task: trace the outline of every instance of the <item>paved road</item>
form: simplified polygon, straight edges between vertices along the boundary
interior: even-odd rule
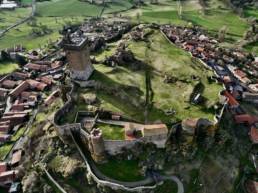
[[[161,176],[161,179],[165,181],[165,180],[169,180],[173,181],[177,184],[178,188],[178,189],[177,193],[184,193],[184,188],[183,184],[178,177],[174,176]]]

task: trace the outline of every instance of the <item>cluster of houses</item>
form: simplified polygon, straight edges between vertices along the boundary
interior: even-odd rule
[[[88,36],[89,34],[94,35],[99,37],[103,37],[106,42],[112,42],[118,40],[122,37],[122,35],[130,31],[132,27],[132,26],[130,23],[121,21],[112,21],[97,19],[92,19],[90,20],[89,20],[82,25],[79,30]]]
[[[236,78],[239,83],[243,85],[246,89],[252,92],[258,92],[258,84],[255,78],[258,74],[258,57],[255,57],[251,54],[240,51],[236,49],[230,49],[219,47],[217,40],[216,40],[205,35],[205,32],[197,28],[186,28],[167,25],[162,26],[162,30],[171,41],[185,50],[190,52],[195,57],[199,58],[215,70],[218,75],[225,81],[233,81],[230,76]]]
[[[239,100],[251,103],[256,106],[258,99],[258,84],[255,79],[258,74],[258,58],[240,51],[232,49],[232,50],[219,47],[217,41],[205,35],[205,34],[202,30],[195,28],[186,28],[167,25],[162,27],[163,34],[164,33],[170,41],[192,54],[192,56],[197,57],[214,70],[219,79],[224,85],[226,89],[221,93],[227,103],[230,110],[234,117],[236,124],[245,124],[249,129],[249,134],[251,142],[256,146],[258,143],[258,116],[249,114],[240,106]],[[250,179],[246,184],[247,191],[251,193],[258,193],[258,183]],[[254,165],[257,166],[257,157],[254,157]]]
[[[8,162],[0,162],[0,186],[4,187],[8,187],[9,186],[18,180],[19,180],[19,173],[20,173],[18,168],[17,168],[21,162],[23,155],[23,150],[19,149],[15,151],[14,151],[12,155],[11,160]]]
[[[3,186],[7,185],[16,180],[19,171],[14,168],[19,165],[22,155],[22,151],[17,145],[19,146],[19,139],[12,142],[12,136],[16,134],[22,127],[26,127],[30,118],[34,115],[39,104],[42,104],[48,106],[59,96],[60,92],[59,90],[55,88],[55,82],[62,78],[64,69],[64,61],[56,59],[48,60],[48,58],[42,59],[37,52],[33,52],[26,57],[29,62],[16,71],[1,78],[0,83],[0,148],[7,143],[13,142],[14,144],[10,152],[13,154],[10,162],[4,162],[0,163],[0,185]],[[10,54],[21,54],[13,50]],[[6,156],[6,160],[8,160],[10,156]]]

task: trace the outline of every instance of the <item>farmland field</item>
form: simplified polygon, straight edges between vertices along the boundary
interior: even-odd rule
[[[151,4],[147,0],[145,5],[141,6],[140,8],[132,9],[132,2],[128,0],[116,1],[110,3],[103,9],[103,5],[97,5],[77,0],[53,0],[51,1],[37,2],[37,8],[36,19],[39,23],[48,24],[48,27],[52,32],[39,37],[35,37],[31,33],[33,27],[27,24],[23,24],[7,33],[4,38],[0,39],[0,49],[12,46],[18,42],[30,49],[36,48],[49,42],[57,40],[59,36],[58,31],[65,25],[69,23],[78,23],[87,18],[100,16],[101,12],[103,11],[103,16],[110,16],[114,13],[120,13],[121,16],[131,16],[133,22],[145,22],[150,23],[154,22],[163,24],[168,23],[179,25],[188,25],[191,23],[202,27],[208,30],[213,34],[216,35],[223,26],[227,26],[227,39],[229,43],[233,43],[241,39],[244,33],[248,28],[248,23],[230,10],[224,3],[216,0],[208,0],[205,14],[204,15],[202,7],[197,0],[189,0],[181,2],[181,13],[179,16],[179,6],[177,2],[172,0],[160,0],[158,5]],[[0,11],[0,30],[5,28],[19,19],[26,17],[30,12],[32,8],[19,8],[14,11],[14,14],[9,15],[7,11]],[[249,8],[244,11],[246,16],[257,16],[257,15],[253,8]],[[30,4],[32,0],[23,0],[22,3],[26,5]]]

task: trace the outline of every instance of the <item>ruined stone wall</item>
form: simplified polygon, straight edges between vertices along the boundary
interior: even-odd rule
[[[121,153],[124,148],[127,149],[133,148],[133,147],[135,144],[140,142],[140,140],[105,140],[104,143],[105,148],[106,152],[110,154],[111,155],[115,155]]]
[[[77,128],[80,126],[77,124],[73,124],[59,125],[59,121],[61,117],[65,116],[65,115],[73,106],[73,102],[71,96],[74,90],[74,86],[72,83],[70,92],[66,94],[67,101],[66,102],[55,114],[54,116],[53,123],[55,125],[55,129],[61,138],[64,140],[63,137],[71,135],[70,134],[70,128]]]
[[[128,149],[132,148],[138,143],[152,143],[156,145],[158,149],[159,148],[165,148],[165,146],[167,139],[167,135],[155,135],[157,136],[144,137],[139,139],[133,140],[104,140],[104,144],[106,152],[113,156],[123,152],[124,149]]]

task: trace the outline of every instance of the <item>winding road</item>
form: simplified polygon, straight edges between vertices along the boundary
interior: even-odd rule
[[[158,180],[152,175],[147,175],[147,176],[144,180],[132,182],[125,182],[116,180],[108,177],[102,173],[100,171],[97,167],[95,163],[87,153],[83,152],[83,151],[80,146],[80,145],[75,138],[74,134],[71,131],[71,137],[78,150],[84,161],[87,167],[88,172],[90,173],[91,177],[93,177],[95,181],[110,187],[118,187],[124,190],[132,192],[135,191],[140,191],[144,189],[155,189],[160,181],[165,181],[169,180],[173,181],[177,184],[178,188],[178,189],[177,193],[184,193],[184,188],[183,184],[178,177],[171,175],[173,176],[166,176],[158,174]],[[154,184],[155,185],[150,185],[150,184]]]

